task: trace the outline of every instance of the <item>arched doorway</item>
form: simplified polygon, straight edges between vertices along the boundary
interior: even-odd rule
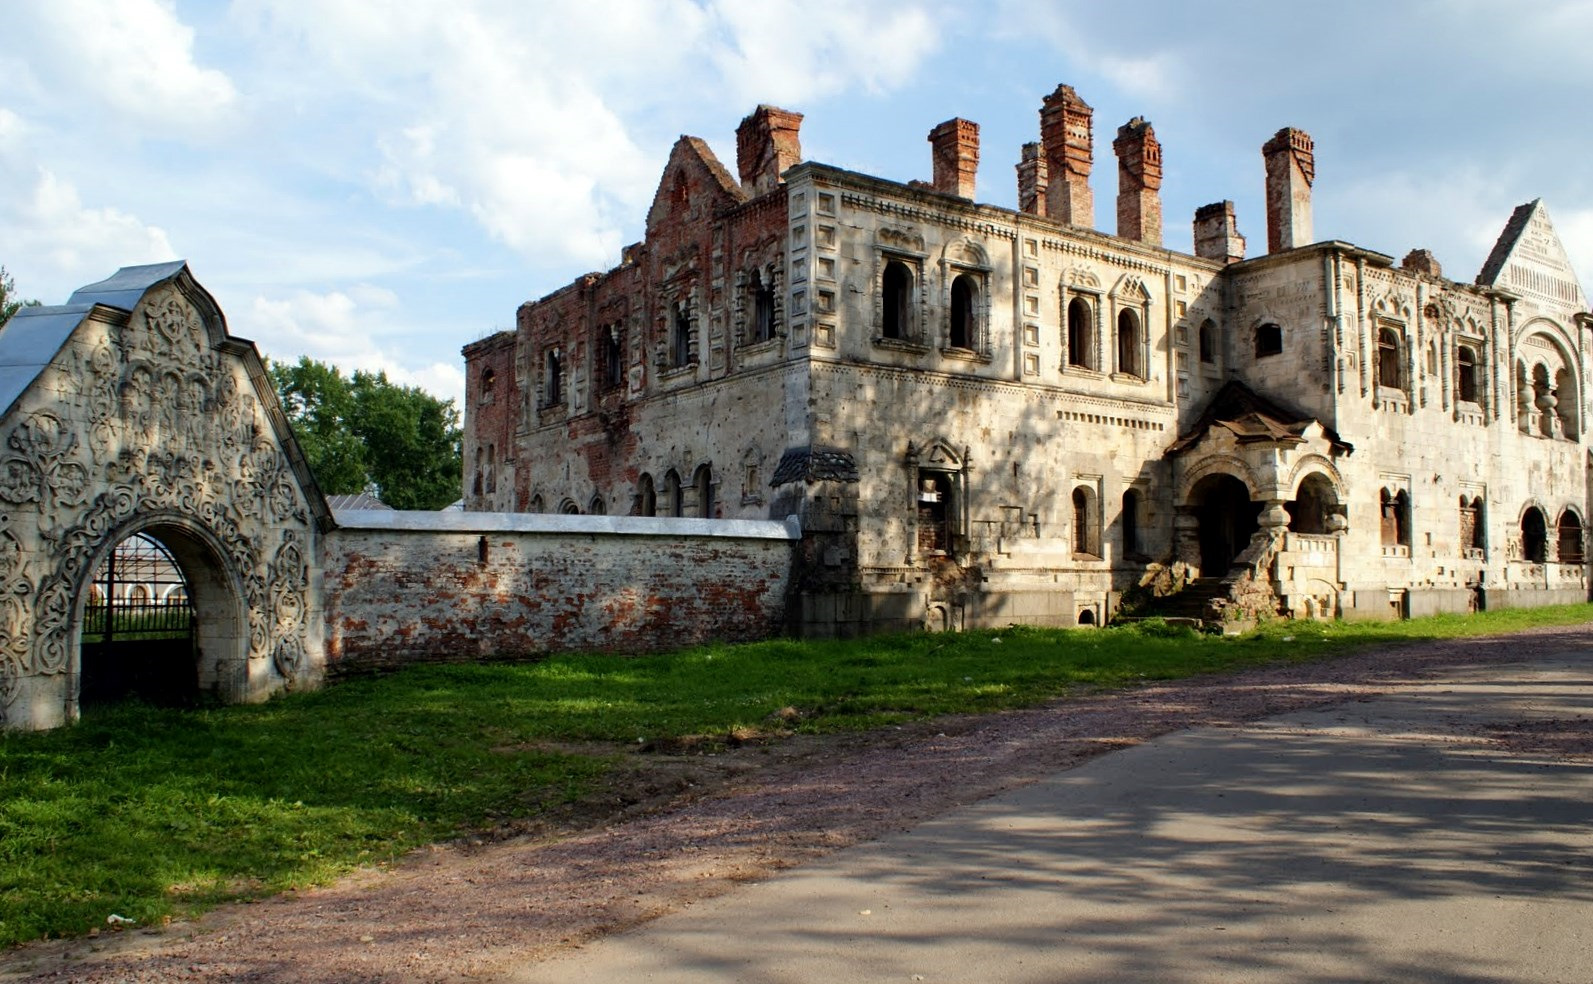
[[[1247,487],[1240,479],[1226,474],[1214,474],[1201,479],[1191,491],[1190,498],[1197,519],[1201,575],[1208,577],[1225,576],[1238,555],[1244,550],[1259,527],[1257,520],[1262,504],[1251,501]]]
[[[103,551],[84,590],[78,623],[77,703],[80,709],[134,698],[165,706],[188,705],[206,691],[237,700],[247,691],[247,623],[242,613],[236,583],[212,537],[185,518],[147,523],[122,533]]]

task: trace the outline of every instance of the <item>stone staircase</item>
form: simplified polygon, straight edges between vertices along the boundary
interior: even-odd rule
[[[1223,578],[1207,577],[1192,580],[1179,592],[1156,599],[1152,604],[1136,613],[1135,619],[1158,617],[1169,620],[1184,620],[1201,621],[1210,617],[1209,605],[1213,600],[1225,596],[1228,589]]]

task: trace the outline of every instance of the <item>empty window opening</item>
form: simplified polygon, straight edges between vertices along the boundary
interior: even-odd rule
[[[697,503],[697,515],[702,518],[712,518],[714,514],[714,490],[711,467],[705,464],[697,468],[693,477],[693,482]]]
[[[910,303],[913,281],[912,273],[904,263],[892,259],[886,264],[882,277],[882,336],[891,339],[908,339],[911,330]]]
[[[1565,438],[1575,441],[1579,440],[1580,432],[1576,382],[1569,369],[1563,368],[1556,373],[1554,397],[1555,405],[1561,432]]]
[[[622,384],[624,377],[623,354],[623,334],[618,325],[611,325],[599,332],[599,351],[600,369],[599,378],[604,389],[614,389]]]
[[[1067,314],[1067,359],[1069,365],[1084,368],[1094,368],[1094,317],[1090,305],[1083,298],[1075,297],[1069,302]]]
[[[1379,328],[1377,349],[1376,380],[1377,385],[1395,389],[1404,389],[1403,358],[1400,337],[1392,328]]]
[[[1094,490],[1086,486],[1079,486],[1074,489],[1071,497],[1073,518],[1073,546],[1075,554],[1095,558],[1100,556],[1099,526],[1098,522],[1099,510]]]
[[[1381,541],[1384,546],[1410,546],[1410,518],[1408,493],[1403,488],[1394,493],[1385,487],[1380,493]]]
[[[1128,489],[1123,494],[1121,504],[1121,526],[1124,556],[1137,557],[1143,554],[1140,530],[1140,514],[1142,506],[1142,497],[1138,490]]]
[[[920,552],[926,554],[949,554],[952,549],[951,524],[952,514],[952,486],[951,475],[945,472],[919,470],[916,494],[918,547]]]
[[[974,340],[976,332],[976,310],[977,288],[974,280],[969,274],[961,274],[953,280],[951,291],[951,319],[949,339],[950,348],[974,349]]]
[[[1559,518],[1557,534],[1557,556],[1560,563],[1571,564],[1580,564],[1584,562],[1583,530],[1579,518],[1571,510],[1566,510]]]
[[[1482,497],[1469,497],[1462,495],[1459,499],[1459,537],[1463,554],[1469,556],[1480,557],[1485,549],[1485,518]]]
[[[671,366],[677,368],[687,366],[692,362],[692,321],[687,303],[683,301],[676,303],[673,308],[673,323],[671,341]]]
[[[589,503],[588,509],[588,513],[592,515],[602,515],[606,514],[606,503],[600,495],[594,495]]]
[[[496,493],[496,466],[497,460],[495,444],[488,444],[485,472],[486,478],[485,490],[488,495]]]
[[[1198,328],[1198,341],[1199,361],[1204,364],[1214,364],[1216,360],[1215,353],[1215,326],[1211,320],[1207,319]]]
[[[749,341],[754,343],[768,341],[774,337],[775,308],[775,298],[773,286],[764,282],[761,274],[754,272],[751,283],[751,291],[753,296],[752,311],[753,318]]]
[[[1319,473],[1313,473],[1302,479],[1296,494],[1296,498],[1284,505],[1290,517],[1288,529],[1292,532],[1308,535],[1326,535],[1329,531],[1329,516],[1336,506],[1336,498],[1329,480]]]
[[[1094,626],[1096,623],[1096,617],[1093,609],[1084,609],[1079,612],[1077,619],[1078,626]]]
[[[1283,332],[1280,325],[1268,322],[1256,327],[1254,341],[1255,357],[1260,358],[1278,355],[1283,352]]]
[[[483,370],[480,377],[480,397],[482,402],[490,402],[494,393],[496,378],[496,372],[490,367]]]
[[[657,499],[655,486],[652,477],[644,472],[638,480],[637,503],[636,508],[638,516],[657,516]]]
[[[544,500],[540,493],[533,496],[528,507],[528,511],[532,513],[542,513],[546,511]]]
[[[556,348],[552,348],[546,351],[545,360],[545,405],[550,406],[561,404],[564,398],[563,389],[562,366],[560,351]]]
[[[1474,403],[1478,402],[1477,387],[1477,361],[1475,352],[1470,346],[1462,345],[1457,348],[1456,361],[1456,398],[1461,401]]]
[[[1532,563],[1547,563],[1547,533],[1544,515],[1537,507],[1529,507],[1522,516],[1520,527],[1521,531],[1523,559]]]
[[[677,472],[672,469],[666,473],[663,490],[665,514],[674,517],[680,517],[684,515],[684,507],[681,481]]]
[[[1117,331],[1117,361],[1119,373],[1144,378],[1144,372],[1140,359],[1140,320],[1137,312],[1125,310],[1119,313]]]

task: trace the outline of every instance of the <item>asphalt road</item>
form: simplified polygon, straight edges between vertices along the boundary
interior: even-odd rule
[[[1244,727],[1183,732],[1099,758],[1039,783],[696,906],[552,959],[514,969],[513,982],[760,982],[1091,982],[1593,982],[1593,749],[1569,755],[1555,738],[1593,721],[1593,651],[1575,651],[1545,662],[1459,671],[1386,698],[1275,718]]]

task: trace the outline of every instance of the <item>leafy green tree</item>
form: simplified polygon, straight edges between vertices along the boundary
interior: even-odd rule
[[[335,494],[370,492],[397,509],[437,509],[459,498],[462,472],[460,419],[452,400],[441,400],[416,387],[401,386],[390,381],[383,372],[356,371],[348,378],[337,368],[305,357],[295,364],[272,362],[268,369],[296,436],[324,493]]]
[[[16,297],[14,280],[4,267],[0,265],[0,326],[4,325],[17,311],[26,306],[38,306],[40,302],[32,299],[20,299]]]

